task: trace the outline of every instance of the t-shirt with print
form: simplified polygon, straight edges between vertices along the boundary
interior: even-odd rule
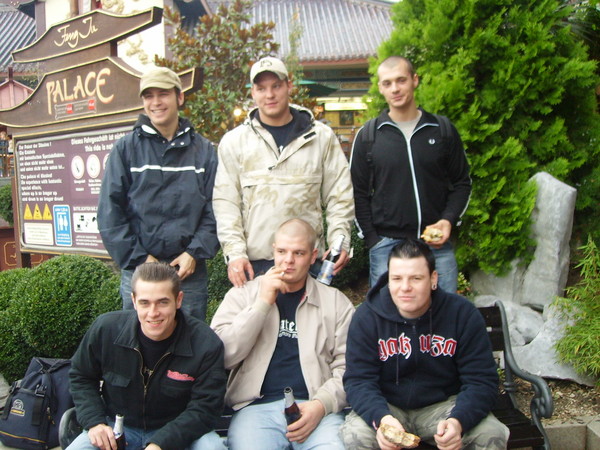
[[[298,339],[296,320],[296,311],[305,294],[305,287],[295,292],[277,295],[276,303],[280,318],[277,343],[266,373],[261,390],[262,397],[253,403],[262,403],[277,400],[283,398],[283,392],[286,387],[292,387],[296,399],[308,399],[308,391],[302,373],[299,356]]]

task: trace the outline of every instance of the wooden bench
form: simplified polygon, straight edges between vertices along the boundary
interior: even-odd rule
[[[493,409],[493,414],[511,430],[507,448],[519,448],[550,449],[548,438],[541,422],[541,418],[550,418],[553,411],[553,402],[549,386],[543,378],[524,371],[519,367],[513,356],[505,310],[501,302],[497,302],[494,306],[478,308],[485,321],[492,347],[498,358],[499,363],[502,355],[504,360],[504,376],[501,382],[497,402]],[[530,404],[530,418],[519,409],[515,396],[517,389],[515,377],[523,379],[531,385],[533,395]],[[217,425],[217,432],[222,436],[226,436],[232,413],[227,413],[222,416]],[[436,448],[424,443],[417,448],[422,449]],[[351,411],[347,407],[346,412]]]
[[[478,308],[485,321],[493,351],[497,352],[498,358],[502,353],[505,367],[503,381],[501,381],[498,398],[493,410],[494,415],[510,429],[510,436],[507,448],[522,448],[531,447],[535,449],[551,449],[548,438],[541,422],[541,418],[550,418],[553,411],[553,402],[549,386],[543,378],[524,371],[517,365],[512,352],[505,310],[501,302],[497,302],[494,306]],[[515,396],[517,389],[515,381],[516,377],[530,383],[533,395],[530,404],[529,417],[519,409]],[[74,410],[67,413],[61,421],[61,445],[63,449],[80,431],[71,421],[75,420]],[[222,415],[216,426],[216,431],[225,438],[231,419],[231,410]],[[435,448],[424,443],[417,448],[424,449]],[[70,439],[63,435],[63,431],[69,430]],[[346,413],[351,409],[347,408]]]

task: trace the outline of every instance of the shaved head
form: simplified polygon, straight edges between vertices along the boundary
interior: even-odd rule
[[[412,62],[406,58],[401,56],[394,55],[387,58],[381,62],[378,68],[378,76],[379,74],[379,68],[384,67],[390,69],[396,67],[398,64],[403,63],[408,67],[409,72],[411,76],[414,76],[415,74],[414,68]]]
[[[297,237],[304,236],[309,245],[310,249],[314,249],[316,244],[317,237],[314,228],[307,222],[301,219],[295,218],[287,221],[280,225],[274,236],[275,240],[281,235],[284,235],[292,237]]]

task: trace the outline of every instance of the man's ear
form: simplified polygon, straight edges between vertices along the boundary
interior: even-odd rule
[[[183,291],[180,291],[177,296],[176,301],[176,305],[177,309],[179,309],[181,308],[184,294]]]
[[[133,295],[133,291],[131,294],[131,298],[133,305],[134,309],[138,310],[137,309],[137,306],[134,294]]]
[[[437,289],[438,283],[438,277],[439,279],[438,273],[435,269],[431,274],[431,279],[432,289],[434,289],[433,287],[434,285]]]
[[[316,248],[314,248],[312,252],[311,263],[311,265],[314,264],[318,256],[318,249]]]

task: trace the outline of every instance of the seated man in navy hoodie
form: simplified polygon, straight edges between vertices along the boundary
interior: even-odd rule
[[[490,413],[497,394],[498,378],[490,344],[482,316],[468,300],[437,288],[438,279],[433,253],[426,244],[415,240],[402,240],[393,248],[388,261],[388,276],[382,276],[368,294],[367,299],[353,317],[348,334],[344,386],[352,409],[340,431],[347,450],[380,448],[386,450],[399,448],[384,438],[379,426],[384,423],[420,436],[423,440],[444,450],[466,448],[505,449],[509,430]]]

